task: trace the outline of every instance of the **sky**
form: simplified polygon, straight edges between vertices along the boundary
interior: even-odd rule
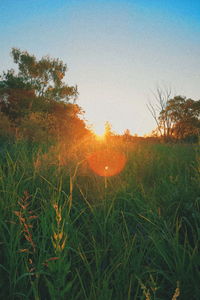
[[[99,134],[102,130],[106,121],[110,122],[114,132],[121,134],[128,128],[132,134],[144,135],[151,132],[156,126],[154,121],[147,107],[147,103],[155,101],[153,94],[158,86],[171,88],[174,95],[182,95],[195,100],[200,99],[200,1],[189,0],[84,0],[0,0],[0,72],[14,67],[10,53],[12,47],[19,48],[35,55],[38,59],[46,55],[60,59],[67,64],[68,68],[65,79],[68,84],[78,86],[79,96],[77,102],[85,112],[84,117],[89,125],[93,125]]]

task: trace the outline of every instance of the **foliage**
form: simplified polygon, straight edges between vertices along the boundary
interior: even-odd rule
[[[12,124],[8,117],[1,112],[0,113],[0,136],[11,137],[14,135],[13,128],[12,129]]]
[[[0,83],[0,110],[3,117],[1,123],[6,123],[2,126],[5,130],[4,135],[7,135],[6,122],[10,122],[11,126],[16,134],[16,138],[24,138],[30,141],[39,142],[60,141],[61,138],[71,140],[71,144],[76,139],[81,139],[84,135],[89,134],[84,122],[79,116],[84,112],[75,102],[78,93],[76,87],[69,86],[63,81],[67,67],[61,60],[51,58],[47,56],[37,60],[35,56],[28,53],[28,52],[13,48],[12,53],[13,60],[18,66],[18,73],[16,74],[13,69],[3,73]],[[2,130],[0,134],[3,134]]]
[[[189,136],[196,135],[197,137],[200,130],[200,99],[199,101],[195,101],[191,99],[186,99],[186,97],[177,96],[168,101],[166,107],[160,114],[160,120],[161,120],[167,116],[169,125],[167,134],[173,136],[174,136],[178,139],[183,139]]]
[[[32,88],[38,96],[49,98],[58,101],[63,100],[68,102],[72,97],[77,97],[77,88],[66,85],[63,81],[67,67],[61,60],[57,59],[52,59],[47,56],[37,60],[35,56],[30,54],[25,51],[20,51],[19,49],[13,48],[11,53],[15,63],[18,65],[19,72],[16,79],[13,72],[12,75],[13,79],[19,80],[23,82],[27,86]]]
[[[200,130],[200,100],[196,101],[186,97],[180,96],[171,97],[171,90],[167,89],[163,90],[158,87],[155,97],[156,101],[155,105],[149,103],[148,107],[152,115],[156,122],[157,126],[157,130],[160,136],[167,140],[173,139],[180,140],[197,141]]]

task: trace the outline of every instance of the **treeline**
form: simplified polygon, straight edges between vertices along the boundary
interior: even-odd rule
[[[28,52],[13,48],[11,54],[14,62],[17,66],[17,72],[12,69],[5,72],[0,76],[0,140],[17,140],[24,139],[29,141],[42,143],[55,142],[61,142],[67,144],[74,144],[85,138],[91,137],[92,133],[88,130],[84,121],[80,117],[83,113],[82,108],[75,103],[78,95],[77,86],[70,86],[65,83],[64,79],[67,67],[60,59],[53,59],[48,56],[43,57],[37,61],[36,56],[28,54]],[[129,130],[126,130],[123,135],[119,136],[112,133],[109,123],[105,124],[105,132],[109,140],[132,142],[142,141],[147,140],[153,142],[160,140],[167,142],[181,141],[190,142],[197,142],[200,132],[200,102],[181,96],[172,97],[171,90],[158,88],[155,94],[155,102],[148,105],[149,110],[156,123],[156,128],[149,137],[144,138],[131,135]]]
[[[17,64],[18,70],[17,72],[12,69],[2,73],[0,80],[0,135],[1,139],[24,139],[35,142],[48,142],[64,140],[66,142],[75,142],[89,133],[84,121],[79,117],[83,112],[81,108],[76,104],[76,99],[78,95],[77,87],[67,85],[63,80],[68,67],[60,59],[52,59],[47,56],[37,60],[35,56],[23,51],[13,48],[11,54],[15,64]]]

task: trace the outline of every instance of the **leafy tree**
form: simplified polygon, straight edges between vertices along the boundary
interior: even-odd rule
[[[77,92],[77,87],[69,86],[63,82],[63,79],[67,70],[67,65],[58,59],[52,59],[48,56],[43,57],[38,61],[35,56],[25,51],[20,51],[19,49],[13,48],[11,53],[15,63],[18,65],[19,72],[17,78],[22,81],[25,85],[32,87],[35,92],[37,96],[41,96],[49,98],[58,101],[62,100],[67,102],[72,99],[76,100]]]
[[[21,88],[21,82],[19,80],[19,85],[20,87],[14,87],[9,86],[9,81],[6,87],[1,85],[0,90],[0,111],[10,118],[9,119],[17,123],[22,118],[28,113],[31,108],[32,103],[33,103],[36,98],[33,90],[25,88]],[[17,86],[17,79],[15,83],[14,84],[14,79],[12,83],[12,84]]]
[[[195,101],[191,99],[186,99],[186,97],[178,96],[177,96],[168,101],[165,110],[161,111],[160,116],[161,120],[163,115],[167,115],[169,120],[170,120],[170,128],[168,128],[168,135],[173,136],[177,139],[183,139],[190,136],[197,136],[200,131],[200,99],[199,101]]]
[[[9,138],[10,138],[14,136],[14,132],[11,121],[9,119],[7,116],[0,112],[0,137]]]
[[[156,122],[157,126],[157,130],[160,136],[167,140],[173,138],[178,140],[185,139],[189,139],[197,137],[200,132],[200,100],[196,101],[182,96],[176,96],[171,99],[171,91],[167,90],[157,89],[157,94],[155,94],[156,103],[153,105],[151,102],[148,106],[149,109]]]
[[[67,67],[60,59],[52,59],[47,56],[37,60],[35,56],[28,53],[28,52],[13,48],[11,53],[14,61],[18,66],[18,71],[17,75],[13,69],[3,73],[0,83],[0,110],[10,117],[11,119],[15,120],[24,116],[28,110],[43,111],[48,111],[49,105],[51,106],[51,101],[63,101],[67,104],[71,99],[74,103],[78,94],[77,87],[69,86],[63,82],[63,80]]]
[[[81,137],[87,132],[84,122],[79,117],[83,112],[79,106],[75,103],[78,94],[77,87],[69,86],[63,81],[67,67],[60,59],[52,59],[47,56],[39,60],[34,56],[25,51],[20,51],[19,49],[13,48],[11,53],[15,63],[18,65],[18,73],[11,69],[2,74],[0,84],[0,113],[5,116],[12,122],[12,127],[17,128],[17,132],[23,137],[27,138],[32,141],[41,140],[49,140],[48,134],[60,141],[62,138],[71,139],[75,135]]]

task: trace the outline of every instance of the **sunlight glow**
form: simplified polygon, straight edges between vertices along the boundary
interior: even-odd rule
[[[100,124],[99,126],[95,124],[95,126],[94,124],[92,130],[95,135],[95,138],[99,141],[100,141],[104,140],[105,136],[105,126],[103,125],[101,126]]]
[[[101,136],[105,134],[105,123],[103,122],[98,124],[96,123],[92,125],[93,129],[93,130],[97,136],[98,135]]]
[[[105,134],[100,135],[95,133],[95,137],[97,141],[103,141],[105,138]]]

